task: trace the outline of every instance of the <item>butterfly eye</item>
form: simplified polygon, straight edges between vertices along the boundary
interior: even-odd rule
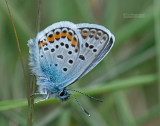
[[[61,91],[59,95],[62,96],[65,94],[64,89],[62,92]]]

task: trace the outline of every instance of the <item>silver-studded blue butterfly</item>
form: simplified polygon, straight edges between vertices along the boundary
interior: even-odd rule
[[[48,99],[51,96],[56,96],[59,100],[63,101],[68,99],[70,95],[68,91],[67,87],[84,76],[91,70],[105,57],[112,47],[114,43],[115,39],[113,34],[109,30],[104,27],[100,25],[84,23],[79,24],[75,24],[71,22],[65,21],[55,23],[45,29],[37,34],[36,38],[29,40],[28,44],[29,48],[30,58],[30,65],[32,69],[32,73],[36,76],[37,80],[37,84],[39,87],[39,94],[42,94],[45,98],[44,100]]]

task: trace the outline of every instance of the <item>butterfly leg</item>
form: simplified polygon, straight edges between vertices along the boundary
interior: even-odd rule
[[[46,93],[41,94],[43,93],[33,93],[35,94],[31,94],[30,97],[34,97],[38,95],[46,95]]]
[[[49,93],[46,95],[45,93],[46,97],[46,98],[38,101],[34,103],[34,104],[47,100],[49,97]]]
[[[47,95],[47,90],[43,90],[45,91],[42,93],[35,93],[30,95],[30,97],[43,98],[44,98],[43,95],[44,96]],[[42,95],[42,96],[43,97],[37,97],[37,96],[41,95]]]

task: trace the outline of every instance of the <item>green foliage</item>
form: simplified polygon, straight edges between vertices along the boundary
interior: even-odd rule
[[[114,0],[43,0],[42,4],[40,22],[40,30],[41,30],[55,22],[66,20],[76,23],[95,23],[103,25],[109,29],[115,36],[116,40],[113,48],[104,60],[95,68],[80,80],[70,87],[100,99],[104,99],[104,102],[98,102],[91,99],[78,93],[74,93],[74,95],[82,105],[91,115],[91,117],[87,117],[72,97],[66,102],[60,103],[54,97],[44,102],[34,105],[34,110],[31,105],[28,110],[28,104],[26,98],[25,82],[24,79],[17,47],[15,37],[7,8],[4,0],[0,0],[0,5],[0,67],[0,122],[2,126],[27,125],[27,117],[32,124],[32,119],[35,126],[48,126],[52,125],[61,126],[78,126],[82,125],[89,126],[91,125],[96,126],[138,126],[142,125],[153,126],[160,126],[160,110],[159,106],[160,96],[160,7],[159,9],[160,4],[159,0],[149,1],[151,0],[133,0],[135,1],[120,0],[122,1]],[[36,28],[38,4],[38,0],[25,0],[27,1],[15,0],[14,1],[8,0],[8,3],[12,13],[20,44],[29,88],[32,79],[29,66],[28,65],[28,51],[27,42],[30,38],[34,38],[36,34]]]

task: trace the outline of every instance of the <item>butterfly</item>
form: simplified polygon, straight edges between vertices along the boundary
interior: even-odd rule
[[[80,79],[96,66],[107,54],[113,46],[115,39],[114,35],[107,29],[101,25],[84,23],[79,24],[75,24],[71,22],[67,21],[63,21],[52,24],[45,29],[37,34],[37,35],[34,39],[30,39],[28,42],[30,58],[30,62],[29,64],[31,67],[32,73],[36,76],[37,80],[38,89],[39,93],[36,93],[43,95],[45,99],[41,100],[42,101],[47,100],[49,97],[54,96],[61,101],[65,101],[69,98],[70,94],[67,87],[75,82]]]

